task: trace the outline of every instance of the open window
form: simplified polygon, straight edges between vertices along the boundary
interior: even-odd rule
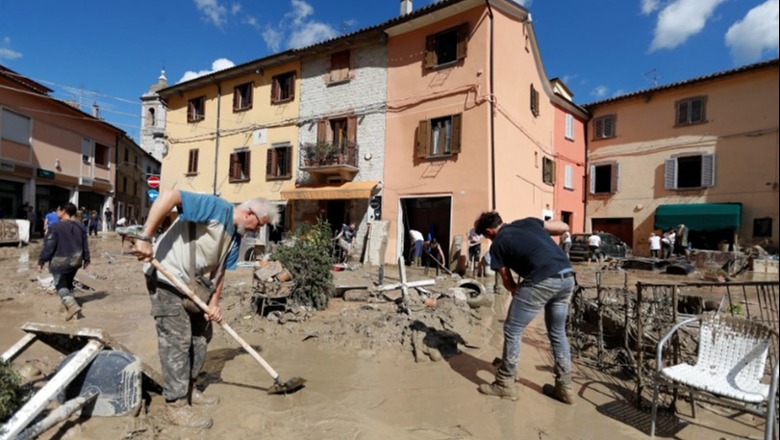
[[[469,27],[467,23],[461,25],[426,37],[426,46],[424,64],[425,68],[432,69],[438,67],[455,63],[466,57],[469,32]]]
[[[542,161],[543,163],[543,183],[550,185],[554,185],[556,180],[556,164],[554,160],[546,157],[544,157]]]
[[[294,71],[277,75],[272,78],[271,103],[276,104],[294,100],[295,82],[296,75]]]
[[[680,154],[665,160],[665,169],[664,184],[666,189],[683,189],[711,187],[715,185],[715,154]]]
[[[618,182],[618,166],[617,162],[604,162],[591,165],[590,170],[590,194],[611,194],[617,192]]]
[[[187,122],[191,123],[200,121],[205,118],[205,96],[201,96],[189,100],[187,108]]]
[[[535,88],[532,83],[530,86],[530,109],[532,113],[535,117],[539,117],[540,113],[539,92]]]
[[[448,156],[460,153],[461,149],[461,144],[462,114],[456,114],[420,121],[418,128],[417,151],[416,156],[419,158],[424,158]]]
[[[330,59],[330,68],[329,72],[326,76],[325,81],[328,84],[334,84],[347,81],[353,78],[353,73],[350,69],[351,65],[351,54],[349,50],[345,50],[331,54]]]
[[[615,137],[616,131],[616,115],[612,114],[613,115],[607,115],[596,118],[593,121],[593,136],[594,140],[610,138]]]
[[[187,175],[194,175],[198,173],[199,149],[190,149],[189,152],[188,162]]]
[[[242,84],[234,88],[233,103],[233,111],[238,112],[248,110],[252,108],[253,88],[253,82]]]
[[[230,155],[229,183],[236,183],[245,182],[250,180],[250,164],[251,152],[248,150],[239,150]]]
[[[292,146],[287,142],[284,143],[274,144],[267,150],[266,178],[268,180],[273,180],[290,179],[292,172]]]

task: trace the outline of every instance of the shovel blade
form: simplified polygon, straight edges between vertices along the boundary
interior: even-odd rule
[[[303,388],[307,380],[299,377],[294,377],[283,383],[277,379],[277,380],[267,391],[268,394],[290,394],[295,392]]]

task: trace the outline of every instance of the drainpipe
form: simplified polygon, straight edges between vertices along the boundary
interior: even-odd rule
[[[220,134],[221,103],[221,82],[216,82],[218,92],[217,95],[217,113],[215,139],[215,167],[213,181],[213,195],[218,195],[217,188],[218,159],[219,152]]]
[[[490,72],[489,85],[490,107],[490,144],[491,166],[491,182],[492,204],[492,209],[494,212],[497,208],[496,185],[495,146],[494,136],[495,132],[495,103],[493,94],[494,90],[494,27],[493,12],[490,4],[490,0],[485,0],[485,2],[490,20],[490,37],[489,56]]]

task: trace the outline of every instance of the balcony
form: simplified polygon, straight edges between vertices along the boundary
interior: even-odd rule
[[[337,145],[326,142],[320,142],[316,143],[303,145],[301,149],[303,165],[300,169],[316,177],[326,179],[329,177],[338,176],[344,181],[351,181],[359,171],[358,164],[358,145],[354,142],[345,142],[340,145]]]

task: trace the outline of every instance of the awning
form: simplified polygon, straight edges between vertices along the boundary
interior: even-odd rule
[[[282,197],[289,200],[321,200],[344,199],[367,199],[371,197],[372,193],[378,182],[376,181],[354,181],[331,184],[303,186],[288,190],[281,190]]]
[[[655,228],[665,230],[676,228],[679,224],[683,224],[690,230],[702,231],[726,229],[739,229],[741,222],[741,204],[737,203],[712,204],[685,204],[661,205],[656,209],[655,220]]]

